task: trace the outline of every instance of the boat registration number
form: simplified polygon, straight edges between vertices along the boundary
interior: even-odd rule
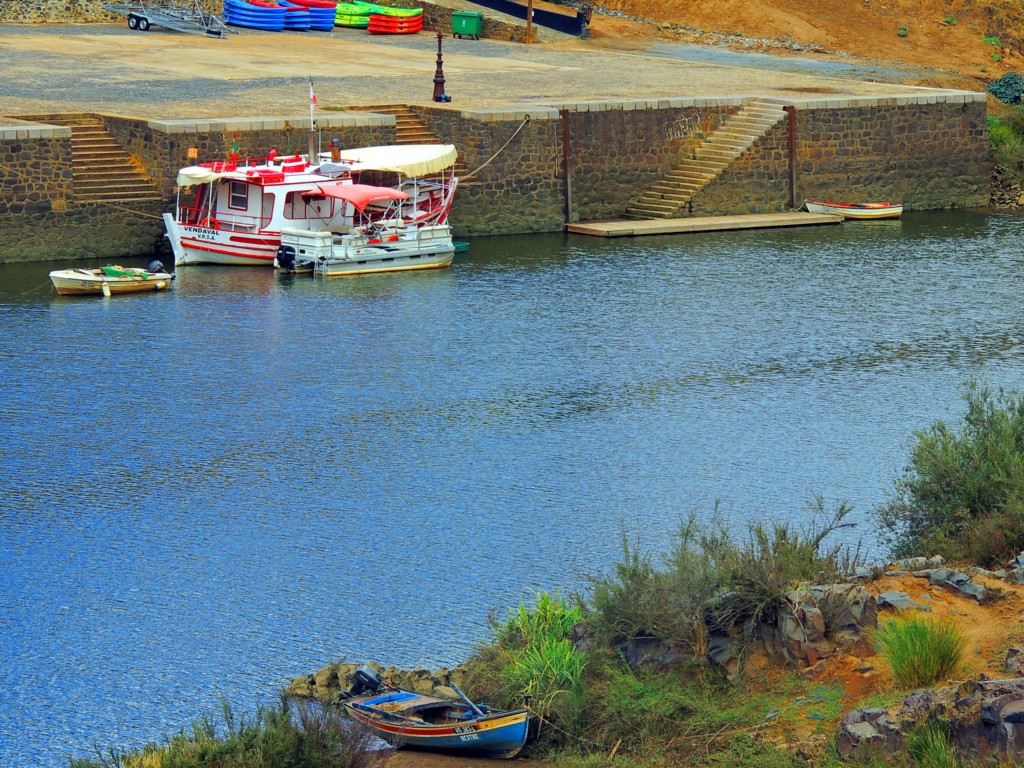
[[[463,726],[456,726],[454,729],[455,733],[460,734],[475,734],[476,728],[472,725],[467,725]],[[465,738],[462,740],[466,740]]]

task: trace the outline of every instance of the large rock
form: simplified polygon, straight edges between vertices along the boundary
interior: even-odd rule
[[[993,756],[1018,760],[1024,756],[1024,679],[1009,681],[975,680],[956,687],[920,690],[906,695],[903,700],[880,713],[878,709],[853,710],[843,718],[836,736],[836,746],[841,755],[847,755],[863,747],[896,751],[903,749],[913,730],[929,718],[948,723],[953,744],[972,762],[983,761]]]

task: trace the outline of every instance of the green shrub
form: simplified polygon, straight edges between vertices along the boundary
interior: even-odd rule
[[[769,529],[760,523],[750,524],[745,544],[736,544],[723,528],[702,539],[701,545],[721,575],[720,580],[726,589],[706,606],[714,627],[726,630],[739,625],[748,619],[769,623],[774,622],[790,591],[802,582],[828,583],[838,580],[859,562],[859,553],[840,543],[822,551],[824,540],[834,531],[852,526],[844,521],[853,508],[843,502],[831,517],[827,515],[823,499],[819,497],[811,511],[820,522],[799,531],[789,524],[775,523]]]
[[[877,638],[881,654],[892,670],[895,681],[904,688],[924,687],[949,678],[961,667],[966,641],[957,625],[949,621],[932,619],[921,616],[904,614],[879,628]]]
[[[692,517],[679,528],[675,545],[664,561],[664,567],[657,566],[649,554],[641,550],[638,543],[631,544],[624,531],[622,538],[623,559],[615,565],[612,576],[591,579],[588,620],[588,629],[598,643],[610,645],[640,637],[656,637],[696,653],[706,650],[707,633],[702,620],[703,606],[721,587],[720,578],[707,552],[701,548],[701,528]]]
[[[563,598],[552,597],[548,592],[537,592],[533,608],[521,605],[494,628],[495,642],[489,649],[480,648],[468,665],[471,690],[479,694],[480,688],[475,684],[488,675],[496,679],[501,701],[508,706],[521,705],[526,696],[531,699],[531,707],[544,718],[564,718],[583,696],[581,682],[587,658],[572,642],[572,629],[582,618],[582,607],[569,605]]]
[[[1008,104],[1016,104],[1020,103],[1022,94],[1024,94],[1024,79],[1018,74],[1014,72],[1010,72],[990,83],[986,90],[1001,101]]]
[[[944,19],[944,23],[949,26],[955,26],[957,23],[957,19],[953,17],[947,17]]]
[[[981,39],[984,44],[990,45],[998,47],[1001,46],[1001,41],[999,37],[982,36]]]
[[[914,731],[907,745],[908,750],[913,758],[918,768],[962,768],[963,764],[955,748],[950,742],[948,728],[943,724],[933,719],[929,719]]]
[[[788,524],[749,524],[744,540],[737,541],[721,522],[704,527],[692,517],[680,527],[676,542],[661,567],[623,536],[623,560],[616,565],[612,576],[592,580],[587,620],[596,639],[608,646],[646,636],[663,640],[697,656],[706,654],[709,629],[728,630],[749,618],[769,622],[774,620],[789,591],[804,581],[830,582],[851,571],[859,561],[859,552],[839,544],[823,550],[824,540],[833,532],[851,525],[844,520],[853,509],[843,502],[830,517],[820,496],[812,506],[812,515],[818,522],[799,530]]]
[[[909,33],[907,26],[900,26],[897,31],[897,35],[902,38],[906,38]]]
[[[972,383],[965,390],[966,412],[957,430],[938,420],[928,429],[917,433],[907,470],[896,480],[894,496],[875,512],[896,556],[940,554],[951,560],[968,560],[984,565],[999,563],[1024,548],[1024,396],[1000,390],[998,394]]]

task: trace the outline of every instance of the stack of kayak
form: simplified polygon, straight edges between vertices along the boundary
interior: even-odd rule
[[[284,7],[293,6],[308,11],[310,18],[309,29],[320,31],[331,31],[335,23],[336,9],[337,3],[330,0],[279,0]]]
[[[373,6],[369,3],[359,2],[339,2],[337,6],[335,22],[336,26],[352,28],[367,28],[369,24],[369,17]]]
[[[351,0],[351,2],[338,2],[335,22],[337,26],[356,28],[367,28],[371,34],[413,34],[422,30],[423,20],[423,8],[408,9],[384,6],[359,0]]]
[[[378,6],[370,13],[368,28],[369,34],[415,34],[423,29],[423,9],[404,9]]]
[[[241,0],[224,0],[223,21],[233,26],[272,31],[282,31],[285,27],[286,9],[267,0],[255,0],[248,2]]]
[[[311,29],[321,31],[329,31],[335,26],[367,29],[372,34],[415,34],[423,29],[423,8],[397,8],[356,0],[349,2],[334,2],[330,0],[224,0],[224,20],[228,25],[271,31]]]
[[[282,4],[286,11],[284,30],[307,30],[311,28],[312,21],[310,11],[305,7],[284,2]]]

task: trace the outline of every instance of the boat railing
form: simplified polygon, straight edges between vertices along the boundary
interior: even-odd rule
[[[231,232],[246,232],[251,233],[259,231],[269,226],[270,217],[253,216],[231,212],[216,211],[208,208],[183,206],[178,208],[177,223],[185,225]]]

